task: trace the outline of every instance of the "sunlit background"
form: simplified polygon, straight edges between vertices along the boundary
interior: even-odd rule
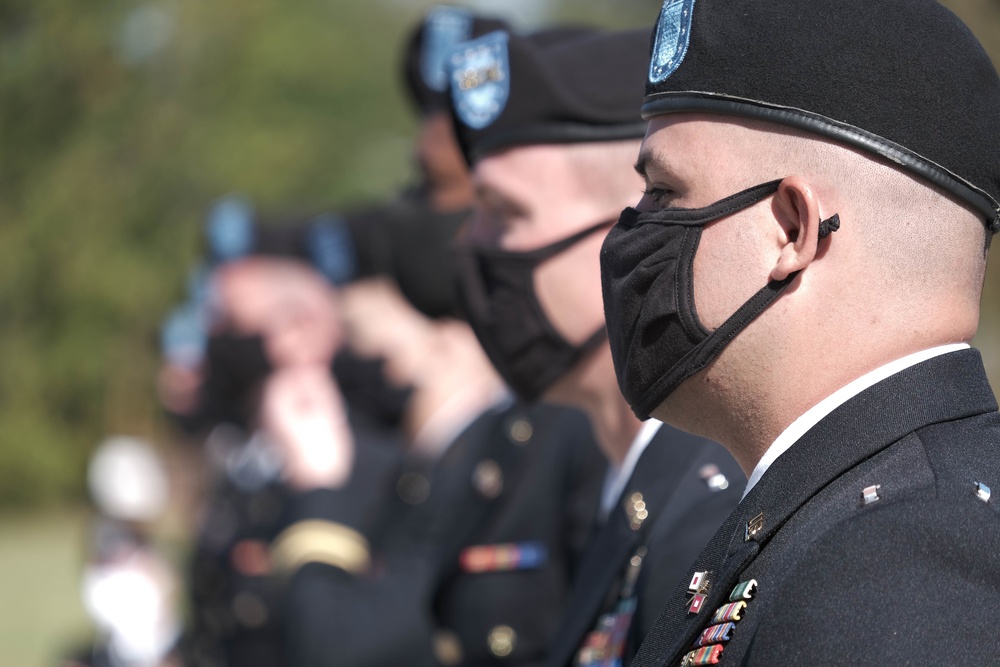
[[[158,329],[168,308],[183,298],[186,277],[200,250],[200,224],[210,202],[226,193],[244,193],[262,210],[314,209],[376,199],[398,190],[411,177],[410,140],[415,120],[400,87],[399,59],[403,33],[432,2],[407,0],[159,0],[147,3],[122,0],[0,0],[0,601],[0,666],[54,665],[57,654],[87,639],[89,630],[80,601],[79,580],[86,511],[85,472],[88,455],[102,439],[117,433],[149,439],[170,461],[171,436],[155,402]],[[483,0],[461,3],[527,28],[561,20],[617,27],[652,25],[659,0]],[[992,262],[979,338],[994,383],[1000,383],[1000,269]],[[995,0],[949,0],[944,3],[964,18],[1000,64],[1000,4]],[[167,528],[162,539],[177,554],[183,553],[183,527]]]

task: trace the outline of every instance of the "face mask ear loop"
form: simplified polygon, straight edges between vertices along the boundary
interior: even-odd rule
[[[822,240],[833,233],[839,230],[841,224],[839,214],[834,214],[833,216],[825,220],[821,220],[818,231],[818,239]]]
[[[703,341],[683,358],[674,371],[660,379],[644,396],[643,404],[634,411],[640,419],[648,419],[649,413],[659,405],[680,383],[701,370],[711,362],[731,340],[767,309],[798,276],[801,271],[796,271],[780,281],[771,281],[752,297]],[[820,222],[820,238],[825,238],[840,228],[839,214],[830,218]]]

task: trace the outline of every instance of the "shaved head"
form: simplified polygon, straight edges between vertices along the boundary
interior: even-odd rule
[[[913,176],[893,164],[826,139],[767,122],[719,117],[711,142],[688,147],[706,155],[695,178],[709,174],[720,175],[725,183],[719,192],[732,193],[753,185],[796,175],[807,179],[824,203],[823,216],[838,214],[842,223],[858,240],[854,260],[859,270],[863,266],[863,282],[884,297],[885,307],[912,310],[914,300],[922,303],[920,311],[935,307],[928,299],[959,300],[977,313],[986,270],[986,253],[990,236],[980,215],[942,192],[936,186]],[[654,151],[646,145],[635,168],[642,174],[654,159],[662,170],[680,174],[674,165],[687,159],[677,151]],[[719,152],[720,142],[729,148]],[[856,274],[850,280],[862,282]]]
[[[767,283],[798,275],[781,297],[738,335],[708,367],[681,385],[653,415],[688,430],[724,442],[743,441],[744,462],[752,462],[795,417],[859,376],[900,357],[939,345],[969,341],[976,332],[986,264],[987,230],[983,219],[969,208],[892,164],[826,139],[765,122],[711,114],[672,114],[653,117],[636,166],[648,189],[638,207],[651,211],[667,207],[700,208],[769,181],[782,181],[770,199],[704,226],[693,262],[694,299],[699,317],[709,330],[717,328]],[[840,230],[820,240],[819,221],[839,215]]]

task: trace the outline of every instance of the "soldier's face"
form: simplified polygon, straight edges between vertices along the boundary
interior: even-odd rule
[[[669,207],[700,208],[711,204],[752,186],[784,176],[776,166],[774,174],[767,175],[767,166],[755,164],[752,156],[744,149],[748,145],[747,130],[738,123],[730,123],[723,117],[692,114],[676,114],[652,118],[636,167],[645,182],[645,193],[637,207],[643,210],[653,211]],[[694,260],[694,292],[696,309],[703,324],[713,331],[760,288],[760,282],[766,279],[776,258],[775,243],[769,242],[775,219],[768,204],[764,203],[705,226]]]
[[[579,175],[573,163],[571,150],[564,147],[548,146],[519,147],[486,157],[476,165],[472,176],[476,192],[475,211],[467,229],[468,241],[511,251],[524,252],[537,249],[568,237],[599,222],[615,218],[617,213],[603,210],[593,202],[579,182]],[[535,292],[551,323],[566,340],[574,344],[582,344],[604,322],[600,283],[599,253],[604,234],[597,232],[538,266],[534,274]]]
[[[218,314],[232,329],[242,334],[263,336],[270,361],[276,366],[320,364],[325,365],[332,359],[341,343],[342,333],[336,293],[323,277],[304,264],[284,259],[255,257],[234,262],[217,271],[215,279]]]

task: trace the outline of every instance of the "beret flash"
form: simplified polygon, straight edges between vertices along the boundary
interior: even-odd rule
[[[441,6],[429,10],[424,19],[408,38],[403,56],[403,75],[406,88],[420,112],[425,115],[440,111],[446,111],[448,107],[448,89],[445,62],[452,49],[458,44],[494,31],[507,29],[507,24],[497,19],[476,16],[466,9],[457,7]]]
[[[1000,80],[988,56],[965,24],[934,0],[665,0],[653,36],[643,117],[682,112],[729,114],[773,122],[823,136],[888,160],[932,183],[980,213],[993,233],[1000,229]]]
[[[524,36],[495,32],[460,45],[453,52],[448,62],[456,132],[467,159],[472,163],[486,153],[518,145],[607,141],[643,137],[647,125],[638,112],[642,94],[642,78],[648,64],[648,31],[642,30],[612,33],[594,30],[565,29]]]

